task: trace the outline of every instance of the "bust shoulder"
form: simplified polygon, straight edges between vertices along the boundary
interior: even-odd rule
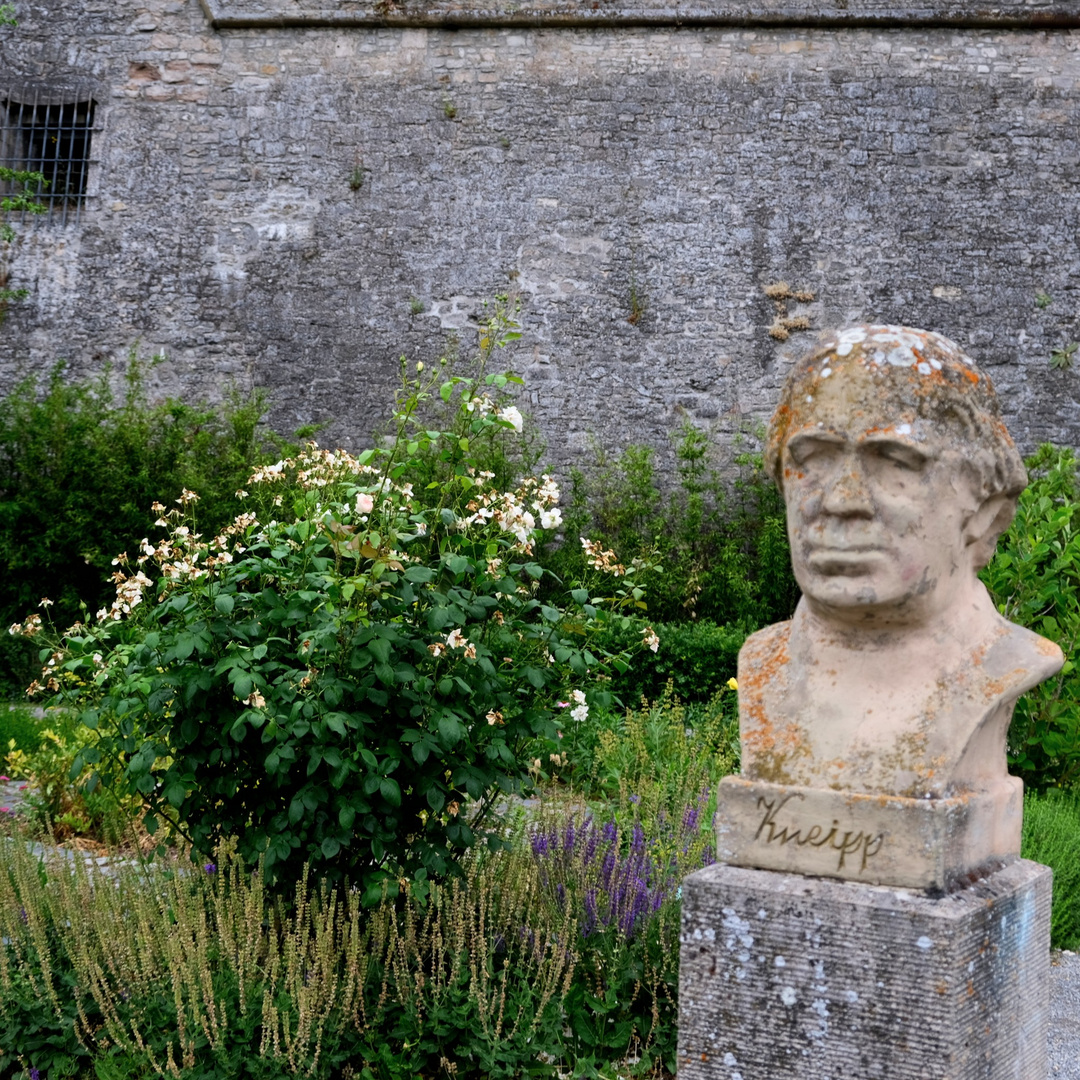
[[[786,654],[793,624],[792,620],[788,620],[767,626],[749,635],[740,650],[738,661],[741,674],[744,662],[751,665],[757,665],[774,657],[779,653]]]
[[[1058,672],[1064,664],[1064,654],[1056,643],[1026,628],[1010,622],[998,613],[996,631],[982,658],[981,673],[984,681],[998,686],[1003,692],[1000,697],[1014,699]]]
[[[739,652],[737,670],[740,705],[743,706],[752,701],[760,701],[763,694],[784,679],[789,661],[789,646],[793,622],[789,620],[771,625],[755,632],[747,638]]]

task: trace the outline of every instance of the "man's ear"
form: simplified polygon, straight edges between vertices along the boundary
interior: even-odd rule
[[[988,498],[972,513],[965,523],[963,530],[964,545],[971,548],[974,569],[978,571],[985,567],[994,554],[998,538],[1010,525],[1015,515],[1017,501],[1015,496],[999,493]]]

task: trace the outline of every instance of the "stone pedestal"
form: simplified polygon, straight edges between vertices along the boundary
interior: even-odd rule
[[[682,1080],[1045,1080],[1051,870],[1020,859],[977,882],[938,899],[913,889],[870,885],[718,864],[692,875],[683,883],[678,1073]]]

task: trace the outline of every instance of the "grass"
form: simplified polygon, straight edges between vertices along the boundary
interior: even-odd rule
[[[1051,789],[1042,794],[1029,793],[1025,797],[1022,848],[1022,857],[1050,866],[1054,871],[1051,925],[1051,945],[1059,949],[1080,950],[1080,790]]]
[[[28,704],[0,703],[0,763],[11,750],[20,750],[28,754],[33,752],[40,746],[42,739],[41,731],[45,724],[40,708]]]

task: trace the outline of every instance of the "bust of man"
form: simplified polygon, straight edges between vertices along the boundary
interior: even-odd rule
[[[864,325],[829,335],[793,366],[767,436],[766,465],[783,491],[794,572],[803,594],[792,621],[765,628],[748,639],[740,655],[738,675],[743,779],[777,785],[933,800],[978,794],[1016,806],[1021,784],[1006,773],[1005,739],[1016,698],[1060,669],[1063,659],[1059,646],[1003,619],[976,574],[988,562],[1027,481],[1024,466],[1003,424],[993,386],[956,344],[937,334],[903,327]]]

